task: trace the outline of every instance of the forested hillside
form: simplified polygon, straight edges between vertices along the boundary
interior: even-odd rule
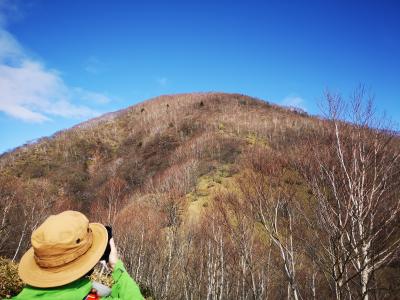
[[[400,298],[400,230],[400,145],[398,133],[375,121],[369,106],[363,107],[363,94],[361,90],[352,101],[350,123],[343,122],[341,98],[327,93],[327,118],[312,117],[299,110],[280,107],[264,101],[237,94],[207,93],[161,96],[87,122],[3,154],[0,159],[0,255],[17,262],[30,245],[30,234],[48,215],[69,209],[78,210],[88,215],[90,220],[112,225],[125,265],[147,296],[157,299],[392,299]]]

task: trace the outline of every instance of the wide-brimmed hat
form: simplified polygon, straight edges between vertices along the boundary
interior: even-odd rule
[[[72,282],[80,278],[89,272],[97,263],[105,251],[108,241],[108,234],[106,229],[101,223],[89,223],[88,219],[82,213],[75,211],[66,211],[57,215],[53,215],[47,218],[42,225],[33,232],[31,238],[32,247],[25,253],[21,259],[18,270],[20,276],[23,281],[31,286],[43,288],[61,286]]]

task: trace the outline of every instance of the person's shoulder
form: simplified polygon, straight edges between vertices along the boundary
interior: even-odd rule
[[[16,300],[37,299],[57,299],[61,300],[80,299],[84,299],[89,293],[91,288],[91,284],[90,280],[86,278],[82,278],[66,285],[57,287],[47,288],[40,288],[27,285],[23,289],[19,294],[12,299]]]

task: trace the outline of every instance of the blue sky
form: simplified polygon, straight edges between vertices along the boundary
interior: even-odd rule
[[[28,0],[22,1],[0,0],[0,153],[42,136],[46,136],[105,112],[116,110],[162,94],[209,91],[233,92],[246,94],[280,104],[299,106],[313,114],[319,113],[317,104],[326,88],[339,93],[346,97],[360,84],[364,84],[374,96],[378,110],[385,111],[397,123],[400,118],[400,1],[226,1],[97,1]]]

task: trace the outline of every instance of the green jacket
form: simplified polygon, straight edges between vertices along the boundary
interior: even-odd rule
[[[60,287],[50,288],[42,289],[44,288],[37,288],[30,286],[26,286],[17,296],[12,299],[16,300],[34,300],[38,299],[49,300],[83,300],[89,293],[92,287],[91,281],[87,278],[82,278],[71,283]],[[100,299],[105,300],[141,300],[143,297],[138,286],[128,274],[120,260],[119,259],[114,268],[112,275],[114,282],[112,289],[111,295]]]

